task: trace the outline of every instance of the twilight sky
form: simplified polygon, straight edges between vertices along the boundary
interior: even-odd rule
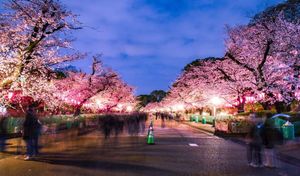
[[[76,14],[80,15],[79,19],[85,26],[89,26],[81,30],[73,32],[76,39],[74,47],[89,54],[102,53],[104,64],[112,68],[118,72],[126,82],[135,87],[136,87],[136,95],[148,93],[155,89],[160,89],[167,90],[186,64],[196,59],[211,56],[219,57],[223,56],[224,52],[225,25],[233,26],[247,23],[253,15],[267,7],[283,1],[284,0],[61,0],[65,5]],[[77,61],[74,65],[88,71],[91,59]]]

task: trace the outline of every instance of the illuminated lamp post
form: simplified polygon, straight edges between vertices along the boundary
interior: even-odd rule
[[[211,101],[213,105],[213,116],[216,116],[216,106],[219,106],[222,102],[220,98],[218,97],[213,97],[211,100]]]
[[[214,126],[216,118],[216,110],[217,106],[219,106],[222,102],[220,98],[218,97],[213,97],[211,100],[212,105],[213,103],[213,111],[214,121],[213,126]]]

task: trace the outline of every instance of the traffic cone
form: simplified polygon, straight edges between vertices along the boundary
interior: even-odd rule
[[[151,121],[148,132],[147,139],[147,144],[152,145],[154,144],[154,137],[153,126],[153,122]]]

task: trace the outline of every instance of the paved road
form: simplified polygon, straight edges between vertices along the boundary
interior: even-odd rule
[[[25,161],[11,157],[0,159],[0,176],[40,176],[61,176],[72,176],[89,176],[98,175],[112,176],[156,175],[180,175],[223,176],[233,176],[237,175],[250,176],[265,175],[269,176],[284,175],[294,176],[299,175],[300,169],[297,167],[283,163],[280,169],[256,168],[251,168],[247,166],[246,157],[246,149],[242,146],[191,128],[182,124],[177,124],[176,122],[168,123],[165,128],[161,128],[157,120],[155,128],[155,139],[156,145],[149,145],[145,144],[146,139],[145,135],[133,137],[127,136],[121,136],[104,140],[102,135],[97,131],[81,137],[66,139],[63,141],[53,143],[42,150],[42,155],[34,161]]]

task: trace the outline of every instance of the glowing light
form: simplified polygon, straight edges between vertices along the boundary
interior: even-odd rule
[[[8,98],[11,99],[13,97],[14,93],[13,92],[9,92],[8,94]]]
[[[118,104],[117,107],[118,109],[122,109],[123,107],[123,105],[122,104]]]
[[[278,94],[276,95],[279,100],[282,100],[283,98],[281,94]]]
[[[226,104],[225,107],[232,108],[234,106],[231,104]]]
[[[97,106],[98,105],[102,105],[101,101],[98,99],[96,101]]]
[[[235,106],[239,105],[239,102],[234,102],[233,105]]]
[[[1,115],[5,115],[7,112],[7,111],[6,107],[2,106],[0,106],[0,113]]]
[[[265,94],[263,93],[261,93],[258,95],[259,99],[264,99],[265,98]]]
[[[202,116],[209,116],[209,113],[205,112],[202,112]]]
[[[127,106],[126,109],[127,112],[132,112],[133,108],[132,106]]]
[[[184,105],[180,104],[176,104],[178,105],[173,106],[173,109],[176,111],[180,111],[184,110]]]
[[[213,97],[211,100],[212,105],[213,103],[213,116],[216,117],[217,107],[217,106],[221,105],[222,101],[219,97]]]
[[[246,98],[245,96],[246,102],[253,103],[255,101],[255,97],[250,96],[246,96]]]
[[[300,92],[295,92],[295,95],[298,100],[300,99]]]
[[[226,112],[221,112],[217,115],[222,116],[227,116],[230,115]]]
[[[214,97],[211,99],[211,103],[216,106],[220,105],[222,102],[222,100],[218,97]]]

